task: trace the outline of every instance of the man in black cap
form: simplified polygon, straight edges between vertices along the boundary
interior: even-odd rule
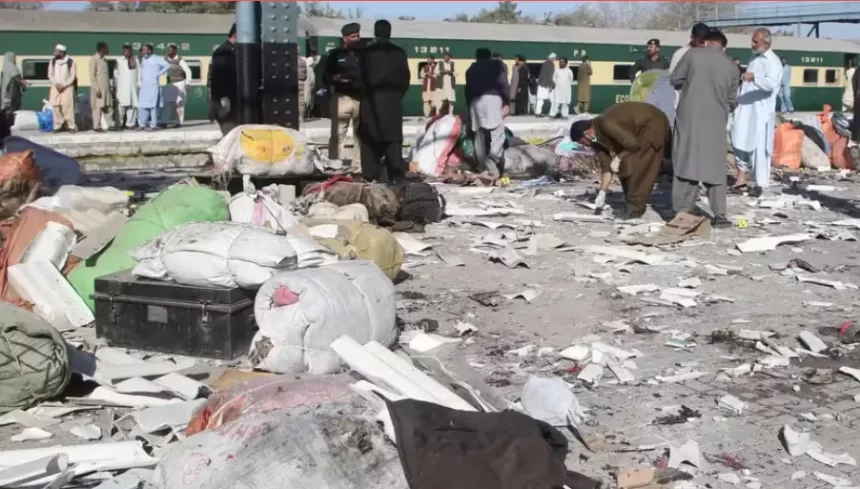
[[[688,45],[680,48],[674,52],[669,67],[670,73],[673,72],[683,56],[691,48],[704,46],[706,39],[711,32],[711,30],[705,23],[697,23],[692,27],[690,41]],[[676,90],[675,101],[675,108],[677,108],[680,98],[680,90]]]
[[[235,51],[235,45],[237,40],[236,31],[236,24],[234,23],[229,32],[226,41],[213,52],[208,73],[207,85],[209,92],[209,120],[218,122],[223,135],[225,135],[237,125],[235,110],[237,95],[237,77]]]
[[[359,119],[359,101],[361,94],[361,77],[358,51],[361,47],[360,24],[356,23],[348,23],[341,28],[342,36],[342,45],[329,52],[323,77],[324,81],[329,89],[331,107],[329,113],[331,121],[331,134],[329,152],[331,158],[343,158],[345,141],[350,122],[353,124],[354,146],[351,172],[356,173],[361,172],[360,141],[357,131]]]
[[[403,127],[403,99],[410,85],[410,73],[407,54],[403,49],[391,42],[392,25],[386,20],[378,20],[374,26],[374,39],[364,50],[360,60],[361,84],[361,93],[358,130],[361,142],[360,152],[363,177],[369,181],[377,181],[381,183],[396,182],[402,180],[408,169],[402,155]]]
[[[647,54],[635,62],[629,73],[631,82],[634,81],[639,72],[654,70],[668,70],[670,63],[666,58],[660,54],[660,43],[659,39],[653,38],[648,41],[646,45]]]

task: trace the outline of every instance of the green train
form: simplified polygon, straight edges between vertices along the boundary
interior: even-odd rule
[[[551,52],[570,59],[575,74],[582,55],[587,53],[592,63],[592,111],[600,111],[629,97],[629,71],[635,61],[644,54],[646,39],[659,38],[663,47],[663,54],[668,58],[676,48],[688,42],[689,35],[685,32],[610,29],[537,25],[486,24],[426,21],[393,20],[394,40],[409,53],[413,81],[405,105],[407,115],[422,115],[419,72],[429,56],[450,53],[459,71],[458,106],[463,103],[462,80],[477,48],[485,47],[501,54],[511,64],[516,54],[528,58],[530,70],[537,76],[540,65]],[[67,46],[78,67],[79,88],[89,87],[88,60],[98,41],[107,41],[111,50],[111,63],[115,63],[123,43],[129,43],[137,48],[142,43],[151,42],[160,55],[169,43],[176,44],[189,65],[193,76],[188,91],[187,120],[206,119],[206,82],[211,51],[223,41],[234,18],[228,15],[160,13],[20,11],[5,10],[0,20],[0,50],[16,52],[23,75],[32,83],[24,101],[26,109],[40,110],[48,90],[47,71],[54,45],[60,43]],[[845,84],[845,69],[850,59],[857,59],[858,44],[848,41],[776,36],[772,45],[778,54],[787,58],[792,68],[792,91],[795,108],[800,111],[817,111],[826,103],[838,109]],[[304,54],[312,49],[324,53],[339,43],[343,19],[301,18],[299,28],[300,34],[299,51]],[[746,61],[750,54],[750,36],[729,34],[729,55]],[[363,36],[371,37],[373,20],[359,20]]]

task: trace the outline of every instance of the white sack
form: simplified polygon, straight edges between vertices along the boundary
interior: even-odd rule
[[[446,115],[433,121],[423,134],[418,137],[412,147],[410,155],[412,163],[417,164],[418,172],[427,175],[440,176],[444,170],[444,160],[451,152],[459,140],[461,125],[461,121],[457,116]]]
[[[232,222],[261,226],[278,231],[285,231],[298,223],[295,217],[285,208],[265,193],[257,192],[250,194],[242,192],[232,197],[229,202],[230,217]]]
[[[129,194],[125,191],[112,187],[85,187],[74,185],[64,185],[58,189],[54,195],[40,198],[28,205],[47,211],[62,213],[72,210],[83,212],[94,210],[102,214],[109,214],[113,212],[124,212],[129,202]]]
[[[831,163],[827,154],[807,136],[804,136],[801,154],[801,162],[803,168],[822,170],[830,169]]]
[[[138,262],[132,272],[135,276],[166,280],[170,279],[180,284],[207,287],[232,287],[255,288],[261,285],[277,271],[306,266],[314,266],[336,260],[336,256],[310,239],[297,235],[280,235],[262,227],[236,223],[220,222],[199,222],[185,224],[169,230],[157,238],[130,252],[130,256]]]
[[[312,152],[308,150],[308,139],[302,132],[293,129],[272,125],[251,125],[239,125],[226,135],[215,145],[208,149],[214,164],[220,171],[236,171],[243,175],[263,176],[308,175],[314,174],[315,168]]]
[[[39,129],[37,113],[36,111],[28,110],[19,110],[15,112],[15,122],[11,129],[14,133],[25,131],[38,131]]]
[[[249,355],[257,368],[277,373],[291,373],[332,374],[340,368],[340,359],[329,345],[343,334],[362,344],[373,340],[390,347],[397,339],[395,290],[393,284],[373,262],[355,259],[317,268],[283,272],[275,275],[259,289],[255,302],[255,316],[259,329],[253,341]],[[273,304],[273,297],[281,286],[298,295],[298,301],[292,304],[278,307]]]

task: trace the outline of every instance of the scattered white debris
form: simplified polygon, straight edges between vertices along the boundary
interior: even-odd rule
[[[839,290],[858,290],[858,286],[854,284],[828,280],[813,277],[809,277],[802,275],[797,275],[796,278],[799,283],[808,283],[830,287]]]
[[[16,442],[32,441],[43,440],[48,439],[53,437],[53,434],[40,428],[24,428],[20,433],[11,437],[11,441]]]
[[[700,287],[702,283],[701,279],[697,277],[691,277],[687,278],[683,278],[678,281],[678,288],[685,288],[694,289]]]
[[[804,478],[808,475],[805,471],[800,470],[795,472],[791,475],[791,480],[799,480]]]
[[[609,364],[610,371],[614,374],[620,383],[630,383],[635,382],[635,377],[630,371],[623,367]]]
[[[835,455],[825,452],[819,442],[811,441],[806,454],[815,460],[830,467],[834,467],[840,464],[853,466],[857,466],[857,461],[847,453],[844,453],[840,455]]]
[[[513,300],[517,298],[522,298],[525,302],[530,303],[537,297],[541,294],[536,289],[532,288],[528,288],[524,290],[517,293],[511,294],[506,294],[505,297],[509,300]]]
[[[69,431],[74,435],[82,439],[90,441],[95,440],[99,440],[102,436],[102,432],[101,428],[93,424],[89,424],[87,425],[79,425],[72,427]]]
[[[685,444],[679,447],[674,446],[670,446],[670,450],[669,459],[666,467],[675,469],[679,468],[682,463],[687,463],[695,467],[700,467],[700,455],[698,443],[692,440],[688,440]]]
[[[736,397],[731,395],[725,395],[718,400],[718,407],[724,408],[733,412],[739,415],[747,408],[747,404]]]
[[[721,481],[737,486],[741,481],[738,475],[733,473],[720,473],[717,478]]]
[[[636,295],[640,293],[646,293],[655,292],[660,290],[658,286],[654,284],[642,284],[640,285],[635,285],[621,286],[617,288],[619,292],[630,295]]]
[[[851,367],[844,366],[840,367],[839,372],[843,373],[852,377],[856,380],[860,381],[860,369],[853,368]]]
[[[577,379],[594,385],[597,385],[602,377],[604,372],[604,367],[597,365],[593,363],[589,363],[579,374]]]
[[[743,253],[770,251],[774,251],[780,244],[803,242],[814,238],[808,234],[799,233],[790,235],[780,236],[769,236],[750,239],[736,245],[738,250]]]
[[[689,372],[681,373],[670,376],[656,376],[655,378],[658,382],[665,383],[675,383],[682,382],[699,378],[707,374],[707,372],[698,371],[696,372]]]
[[[700,293],[689,289],[672,288],[662,290],[658,299],[665,302],[678,305],[684,308],[696,307],[697,303],[694,299],[700,295]]]
[[[808,451],[810,444],[810,437],[809,433],[803,433],[795,431],[790,425],[786,424],[783,428],[781,433],[786,450],[793,458],[804,454]]]
[[[469,323],[461,321],[456,321],[458,322],[454,326],[459,336],[464,336],[475,333],[478,331],[477,327]]]
[[[846,478],[835,476],[833,476],[819,472],[813,472],[814,476],[821,481],[832,485],[836,488],[841,489],[849,489],[853,485],[852,481]]]
[[[804,330],[799,334],[798,339],[811,351],[815,353],[819,353],[828,349],[827,345],[819,338],[811,332]]]

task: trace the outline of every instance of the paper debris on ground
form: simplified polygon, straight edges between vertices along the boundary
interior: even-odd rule
[[[473,334],[479,330],[473,325],[469,323],[461,321],[457,321],[454,327],[457,332],[459,336],[465,336],[469,334]]]
[[[665,383],[675,383],[682,382],[699,378],[707,374],[707,372],[697,371],[690,371],[668,376],[656,376],[655,378],[658,382]]]
[[[452,205],[446,207],[445,212],[446,215],[452,217],[493,217],[513,215],[524,215],[526,212],[522,209],[506,208],[500,208],[486,209],[461,207]]]
[[[605,256],[612,260],[623,260],[629,262],[640,263],[648,265],[658,265],[663,264],[666,260],[666,256],[661,254],[640,252],[626,247],[606,246],[592,246],[584,247],[584,251],[592,254]]]
[[[527,288],[522,291],[512,294],[506,294],[504,297],[509,300],[513,300],[517,298],[521,298],[527,302],[527,303],[531,303],[534,299],[540,295],[540,294],[536,289],[532,288]]]
[[[449,266],[456,267],[465,266],[464,260],[459,256],[441,252],[437,250],[437,256],[445,263]]]
[[[72,427],[69,431],[74,435],[81,439],[89,441],[101,439],[102,435],[102,431],[100,427],[93,424],[89,424],[85,425],[79,425]]]
[[[789,454],[793,457],[801,456],[807,452],[810,446],[810,434],[796,431],[790,425],[785,424],[781,432],[781,435],[784,446]]]
[[[610,364],[609,367],[610,371],[616,376],[617,380],[621,383],[630,383],[635,382],[635,378],[633,374],[627,369],[623,367],[618,365],[614,365]]]
[[[577,377],[577,379],[594,385],[598,384],[603,375],[604,371],[604,367],[591,363],[584,367]]]
[[[621,286],[617,288],[619,292],[630,295],[636,295],[640,293],[646,293],[655,292],[659,290],[658,286],[654,284],[642,284],[640,285],[635,285]]]
[[[552,216],[553,220],[564,222],[604,222],[610,220],[607,216],[600,214],[587,214],[572,212],[565,212],[563,213],[557,213]]]
[[[684,462],[695,467],[699,468],[701,463],[699,447],[698,443],[692,440],[688,440],[685,444],[679,447],[674,446],[670,446],[669,457],[667,464],[667,468],[678,469]]]
[[[819,353],[828,349],[827,345],[819,338],[814,334],[805,330],[800,333],[798,337],[801,342],[807,348],[811,351],[815,353]]]
[[[853,368],[851,367],[843,366],[839,368],[839,372],[843,373],[852,377],[856,380],[860,381],[860,369]]]
[[[723,482],[734,485],[738,485],[741,481],[739,475],[732,473],[721,473],[718,475],[718,479]]]
[[[813,472],[814,477],[815,477],[821,481],[832,485],[836,489],[853,489],[853,484],[851,480],[843,477],[835,476],[830,475],[819,472]]]
[[[658,299],[665,302],[678,305],[685,308],[695,307],[697,304],[694,299],[700,295],[700,293],[689,289],[673,288],[663,289]]]
[[[500,252],[494,251],[489,254],[489,261],[501,263],[512,269],[521,266],[529,269],[529,266],[519,254],[511,248],[509,246]]]
[[[394,232],[394,236],[407,255],[426,256],[424,251],[433,248],[433,244],[422,241],[407,233]]]
[[[678,288],[685,288],[694,289],[700,287],[702,283],[701,279],[697,277],[691,277],[687,278],[683,278],[678,281]]]
[[[814,238],[808,234],[799,233],[797,234],[778,236],[769,236],[753,238],[736,245],[737,249],[743,253],[759,252],[766,251],[773,251],[780,245],[785,244],[803,242]]]
[[[825,452],[820,444],[815,441],[811,441],[806,454],[816,461],[831,467],[835,467],[840,464],[852,466],[857,466],[857,460],[846,452],[840,455],[835,455]]]
[[[854,284],[837,281],[828,280],[814,277],[809,277],[801,275],[797,275],[796,278],[799,283],[808,283],[830,287],[839,290],[858,290],[858,286]]]
[[[16,442],[32,441],[43,440],[48,439],[53,437],[53,434],[40,428],[24,428],[20,433],[11,437],[11,441]]]
[[[718,400],[718,406],[733,412],[739,415],[743,413],[747,406],[747,404],[736,397],[731,395],[725,395]]]

